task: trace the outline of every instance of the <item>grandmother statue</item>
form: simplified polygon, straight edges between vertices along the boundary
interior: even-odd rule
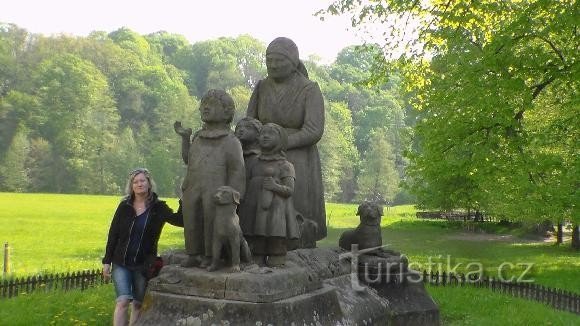
[[[322,94],[317,83],[310,80],[303,64],[299,58],[299,52],[295,43],[288,38],[280,37],[273,40],[266,49],[266,57],[267,77],[257,83],[248,105],[247,116],[257,119],[263,123],[274,123],[283,127],[288,136],[288,140],[286,152],[287,160],[294,165],[296,179],[293,197],[294,207],[304,218],[301,228],[301,243],[307,243],[306,247],[315,246],[315,241],[325,238],[327,233],[321,167],[318,149],[316,145],[322,137],[324,129],[324,103]]]

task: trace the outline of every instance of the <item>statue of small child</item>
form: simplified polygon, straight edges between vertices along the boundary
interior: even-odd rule
[[[260,149],[258,139],[262,126],[262,124],[259,120],[249,117],[244,117],[236,123],[235,131],[235,135],[240,141],[242,145],[243,152],[244,158],[246,165],[246,170],[248,173],[250,167],[255,163],[260,152]]]
[[[258,160],[258,157],[260,153],[258,138],[263,124],[259,120],[249,117],[245,117],[238,121],[235,128],[235,135],[240,141],[242,145],[246,175],[246,185],[248,185],[251,171],[252,168]],[[245,234],[251,229],[251,228],[256,210],[256,205],[255,201],[250,201],[242,199],[238,208],[238,214],[240,218],[240,225]],[[252,244],[250,240],[250,245]]]
[[[234,101],[225,91],[212,89],[207,92],[202,99],[199,108],[203,124],[202,129],[196,132],[190,141],[192,130],[183,128],[180,121],[175,122],[174,129],[182,138],[182,157],[187,166],[187,173],[182,185],[185,247],[188,258],[182,262],[182,267],[191,267],[196,266],[207,267],[211,261],[212,253],[213,224],[215,219],[216,205],[213,197],[219,187],[229,186],[239,193],[243,197],[246,179],[243,154],[240,142],[230,130],[230,124],[233,118],[235,109]]]
[[[252,215],[243,217],[249,220],[244,236],[250,241],[255,263],[272,267],[284,266],[286,259],[286,255],[291,241],[297,241],[300,233],[297,218],[298,214],[293,205],[292,196],[294,191],[295,177],[294,166],[286,159],[285,152],[287,141],[287,135],[284,129],[278,125],[271,123],[263,125],[259,137],[260,153],[256,162],[250,170],[250,180],[248,186],[248,196],[245,200],[253,203],[254,210]]]

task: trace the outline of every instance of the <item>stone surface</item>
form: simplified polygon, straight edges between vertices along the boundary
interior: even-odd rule
[[[425,289],[422,283],[410,283],[408,282],[403,285],[395,283],[382,283],[370,285],[375,290],[379,296],[389,302],[387,319],[389,324],[394,325],[439,325],[439,311],[436,305]]]
[[[229,250],[229,254],[227,258],[229,261],[230,271],[235,272],[240,272],[240,261],[242,256],[248,263],[252,259],[249,247],[243,236],[236,210],[240,202],[240,194],[234,188],[227,186],[220,186],[213,198],[216,206],[215,217],[213,231],[212,264],[208,267],[207,271],[214,271],[220,268],[221,252]]]
[[[301,249],[288,252],[288,268],[260,268],[255,265],[244,265],[241,273],[225,273],[221,271],[210,273],[198,268],[187,269],[174,265],[164,266],[159,277],[150,281],[150,288],[145,300],[140,325],[431,325],[439,325],[438,309],[425,290],[422,283],[412,283],[407,280],[420,275],[406,269],[406,261],[399,259],[400,264],[396,265],[397,257],[389,255],[358,259],[358,270],[351,274],[351,260],[347,258],[348,253],[338,248],[318,248],[314,249]],[[386,259],[398,267],[391,270],[400,277],[387,282],[385,276],[369,282],[360,276],[362,264],[378,265],[378,261],[385,265]],[[178,262],[184,254],[175,252],[164,256],[166,262]],[[381,267],[374,270],[384,272],[388,270]]]
[[[339,242],[340,247],[346,250],[351,250],[353,245],[357,245],[359,250],[371,248],[378,248],[382,246],[382,237],[380,225],[383,214],[383,207],[377,203],[366,201],[359,205],[357,215],[360,216],[360,222],[357,228],[343,232],[340,237]]]
[[[193,268],[184,268],[177,265],[165,266],[158,277],[152,280],[149,285],[151,290],[168,293],[197,296],[215,299],[237,300],[257,303],[272,302],[306,293],[322,287],[320,280],[310,278],[304,269],[289,261],[287,268],[274,270],[254,265],[245,267],[241,273],[228,273],[223,270],[208,273],[205,269]]]
[[[245,189],[245,171],[243,154],[240,142],[230,130],[230,124],[233,118],[235,107],[233,99],[225,91],[212,89],[202,97],[199,110],[203,124],[202,128],[192,135],[192,129],[184,128],[179,120],[174,123],[174,130],[181,138],[182,158],[187,167],[186,173],[182,186],[182,194],[185,248],[188,254],[193,257],[204,257],[207,261],[213,254],[213,232],[216,210],[216,205],[212,198],[215,194],[217,189],[222,186],[229,186],[234,189],[243,197]],[[188,265],[195,260],[190,259]]]
[[[324,100],[318,84],[309,79],[307,71],[300,59],[297,45],[291,39],[280,37],[273,40],[268,46],[266,52],[266,65],[268,76],[257,83],[254,89],[247,108],[247,116],[257,119],[263,123],[274,123],[283,127],[288,135],[286,155],[289,162],[293,164],[296,176],[294,193],[292,197],[295,209],[306,219],[316,223],[315,233],[306,233],[301,236],[313,236],[313,238],[304,238],[300,243],[306,245],[312,245],[317,240],[325,238],[327,233],[321,166],[317,144],[323,135],[324,127]]]
[[[299,214],[294,208],[292,197],[294,193],[294,187],[296,176],[294,172],[294,167],[286,158],[285,151],[288,137],[284,128],[271,122],[262,126],[258,138],[260,149],[257,159],[249,171],[248,183],[246,185],[247,192],[244,201],[245,207],[240,211],[241,217],[245,221],[244,235],[247,239],[252,249],[252,253],[271,267],[284,265],[287,251],[300,237],[298,218]]]

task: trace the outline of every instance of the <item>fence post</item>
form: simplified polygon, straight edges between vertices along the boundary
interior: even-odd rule
[[[4,246],[4,250],[3,269],[3,278],[6,278],[10,273],[10,248],[8,242],[5,242]]]
[[[88,275],[86,270],[81,273],[81,291],[83,291],[87,289],[88,287]]]
[[[2,282],[0,297],[4,298],[8,297],[8,280],[6,279],[5,278]]]
[[[23,292],[29,294],[33,292],[33,278],[30,276],[29,276],[25,279],[24,277],[22,278],[24,283],[22,287],[21,288],[21,292]]]

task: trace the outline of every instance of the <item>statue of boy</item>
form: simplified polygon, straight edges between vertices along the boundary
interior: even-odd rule
[[[192,132],[190,128],[183,128],[180,121],[175,121],[174,130],[182,137],[182,157],[187,166],[186,176],[182,185],[185,246],[188,258],[182,262],[182,267],[191,267],[195,266],[206,267],[210,264],[212,255],[212,247],[213,225],[215,219],[216,207],[213,197],[219,187],[224,186],[230,186],[243,196],[245,189],[245,170],[241,144],[230,130],[230,124],[233,118],[235,107],[233,99],[224,91],[212,89],[207,92],[202,99],[199,108],[203,124],[202,129],[196,132],[190,141]]]

